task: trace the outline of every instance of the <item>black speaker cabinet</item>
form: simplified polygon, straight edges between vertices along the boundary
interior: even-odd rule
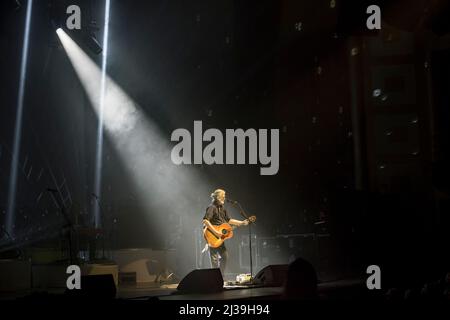
[[[280,287],[284,285],[286,279],[288,268],[288,264],[282,264],[278,265],[271,265],[267,266],[257,273],[254,279],[255,283],[270,287]]]
[[[212,269],[201,269],[195,270],[191,272],[182,279],[177,288],[180,293],[210,293],[219,292],[223,291],[223,278],[221,272],[219,268],[214,268]]]

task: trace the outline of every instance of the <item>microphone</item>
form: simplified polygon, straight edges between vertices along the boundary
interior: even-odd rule
[[[233,204],[237,204],[237,201],[232,200],[227,198],[226,201],[227,202]]]

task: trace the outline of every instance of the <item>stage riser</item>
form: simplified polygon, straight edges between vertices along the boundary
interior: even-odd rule
[[[44,289],[51,288],[66,288],[66,280],[70,275],[66,273],[67,266],[61,265],[40,265],[38,266],[33,266],[32,268],[33,288],[40,288]],[[112,274],[115,282],[116,286],[118,285],[118,265],[113,265],[88,264],[81,266],[81,275],[93,275]]]
[[[144,248],[140,249],[125,249],[114,251],[113,254],[114,261],[116,262],[121,273],[136,273],[136,283],[145,283],[154,282],[157,276],[166,269],[173,270],[175,265],[175,251],[170,251],[154,250]]]
[[[29,261],[7,260],[0,260],[0,292],[15,292],[24,290],[29,290],[31,286],[31,264]]]

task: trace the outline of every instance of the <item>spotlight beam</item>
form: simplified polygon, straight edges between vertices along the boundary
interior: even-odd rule
[[[169,161],[172,148],[170,139],[162,132],[158,125],[144,114],[138,104],[116,83],[106,73],[104,88],[104,98],[100,98],[102,73],[100,67],[60,28],[57,32],[66,53],[83,87],[95,113],[99,116],[100,104],[105,104],[102,111],[104,130],[110,139],[119,157],[137,192],[137,197],[145,210],[147,222],[152,229],[153,234],[157,237],[165,237],[169,234],[170,226],[167,222],[167,217],[172,214],[179,215],[189,209],[188,214],[183,216],[183,229],[192,221],[200,219],[198,214],[203,211],[204,202],[198,202],[199,195],[209,195],[211,187],[206,181],[205,177],[194,168],[189,166],[178,166]],[[194,187],[196,192],[191,192]]]
[[[23,48],[22,52],[20,74],[17,109],[14,133],[14,137],[9,184],[8,199],[8,204],[6,216],[6,230],[12,235],[14,235],[14,216],[16,203],[17,176],[20,151],[22,130],[23,108],[25,92],[26,74],[28,56],[29,38],[31,17],[33,0],[29,0],[27,7],[25,25]]]
[[[102,61],[101,74],[100,97],[98,116],[97,143],[95,169],[95,176],[94,189],[99,201],[100,201],[101,197],[102,175],[102,166],[103,144],[103,133],[104,129],[103,120],[103,114],[105,98],[106,76],[108,46],[109,24],[110,0],[106,0],[105,3],[104,31],[103,36],[103,44]],[[99,203],[95,202],[94,205],[94,215],[95,227],[101,227],[101,215]]]

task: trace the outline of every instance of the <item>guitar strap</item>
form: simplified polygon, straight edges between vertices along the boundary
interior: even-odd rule
[[[208,243],[206,243],[204,248],[203,248],[201,252],[202,254],[206,252],[209,248],[209,247]]]

